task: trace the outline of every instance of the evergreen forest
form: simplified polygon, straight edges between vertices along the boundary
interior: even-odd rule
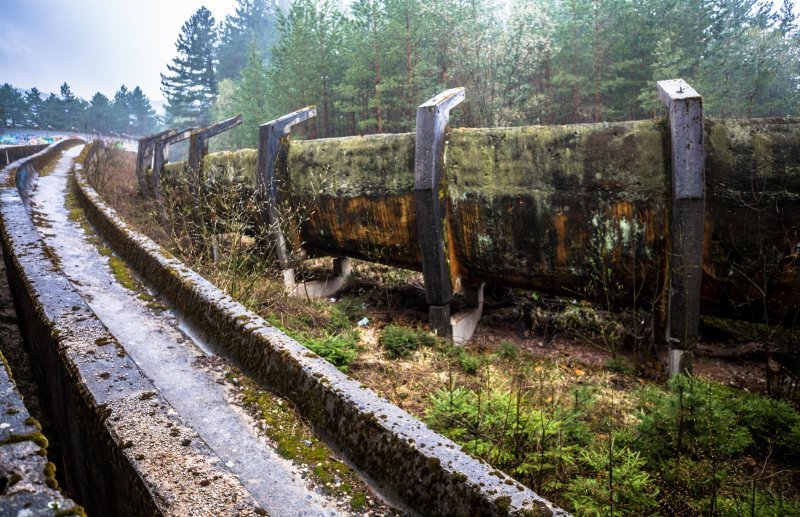
[[[466,87],[467,101],[454,114],[453,124],[469,127],[557,124],[642,119],[659,114],[654,81],[682,77],[704,96],[706,115],[721,118],[791,116],[800,112],[800,28],[793,0],[393,0],[317,1],[237,0],[235,12],[218,22],[206,7],[199,8],[183,25],[176,41],[176,55],[160,78],[166,103],[164,117],[157,118],[150,101],[138,86],[130,90],[123,84],[111,99],[99,92],[88,101],[75,96],[65,82],[58,93],[43,94],[36,87],[24,92],[7,83],[0,87],[0,125],[124,133],[140,136],[162,126],[181,127],[205,125],[241,113],[245,124],[219,139],[223,148],[255,147],[258,124],[309,104],[317,105],[319,116],[307,135],[312,138],[413,130],[415,107],[440,91],[457,86]]]

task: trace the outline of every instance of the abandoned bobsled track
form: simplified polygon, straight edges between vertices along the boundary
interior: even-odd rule
[[[670,373],[691,370],[691,351],[698,341],[700,312],[793,324],[799,313],[800,133],[796,119],[704,121],[701,97],[681,79],[657,85],[670,117],[664,120],[569,126],[450,130],[448,115],[464,98],[464,89],[450,89],[418,107],[416,133],[302,141],[289,140],[292,127],[316,116],[312,106],[260,125],[259,149],[208,155],[208,139],[242,122],[238,116],[206,128],[168,130],[140,140],[136,174],[141,195],[160,197],[163,185],[175,187],[199,224],[203,224],[203,202],[214,208],[215,194],[226,189],[253,200],[245,219],[269,233],[287,287],[296,288],[294,270],[307,256],[335,256],[341,280],[349,256],[422,271],[432,330],[467,340],[480,318],[484,282],[622,302],[647,303],[659,314],[670,353]],[[266,389],[283,395],[376,494],[385,510],[432,515],[566,515],[563,511],[503,473],[474,458],[261,319],[120,219],[88,183],[82,164],[100,144],[64,141],[4,168],[6,185],[0,192],[0,227],[6,268],[19,319],[60,438],[67,489],[92,514],[326,515],[359,512],[306,479],[298,465],[281,458],[208,367],[208,357],[226,357]],[[109,269],[112,260],[126,262],[169,311],[155,311]],[[189,139],[188,162],[164,165],[168,145]],[[451,316],[450,305],[459,290],[469,310]]]
[[[74,194],[95,229],[177,312],[156,315],[115,280],[102,256],[64,207],[68,174],[83,145],[80,141],[62,142],[5,169],[8,181],[0,197],[3,247],[9,278],[22,327],[62,445],[67,490],[93,515],[198,515],[315,515],[347,513],[347,508],[312,487],[256,433],[244,414],[232,407],[220,385],[198,364],[197,358],[213,352],[232,358],[265,386],[286,396],[338,451],[404,511],[460,515],[559,514],[563,512],[512,479],[462,452],[459,447],[342,373],[247,310],[143,236],[129,229],[86,183],[79,163],[75,168]],[[196,344],[179,328],[190,326],[205,340]],[[53,160],[57,164],[47,176],[39,177],[37,171]]]

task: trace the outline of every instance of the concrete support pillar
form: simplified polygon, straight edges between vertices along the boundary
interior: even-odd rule
[[[238,126],[242,123],[242,116],[238,115],[199,130],[192,132],[190,138],[190,143],[188,155],[189,176],[190,186],[194,199],[195,207],[199,208],[203,180],[202,161],[208,153],[208,145],[210,138]]]
[[[154,142],[154,148],[153,165],[151,181],[151,192],[156,198],[160,198],[161,194],[161,173],[166,162],[166,155],[168,151],[169,145],[185,140],[190,137],[195,128],[188,128],[179,132],[172,130],[161,137],[157,138]]]
[[[431,327],[439,336],[446,337],[452,336],[452,328],[450,318],[450,306],[453,294],[445,245],[445,205],[444,198],[441,194],[445,143],[450,111],[465,99],[465,88],[454,88],[441,93],[418,107],[416,118],[416,136],[414,182],[414,198],[424,278]]]
[[[276,246],[276,253],[279,264],[284,273],[284,283],[287,290],[291,291],[295,290],[294,270],[283,229],[278,207],[279,203],[279,186],[282,174],[280,169],[285,166],[285,157],[287,152],[288,142],[287,138],[293,126],[316,116],[316,106],[309,106],[261,125],[259,129],[259,137],[256,180],[259,194],[264,202],[263,218],[268,225]]]
[[[704,153],[702,97],[690,86],[681,79],[658,82],[658,90],[662,101],[668,109],[671,141],[672,166],[670,215],[668,312],[666,334],[670,349],[668,370],[670,375],[681,373],[691,374],[692,352],[699,339],[699,325],[704,237],[705,183],[704,171],[705,157]]]
[[[151,195],[147,179],[146,170],[153,167],[154,150],[155,142],[161,138],[175,133],[176,129],[169,129],[144,137],[138,140],[138,147],[136,165],[136,176],[140,195],[144,197]]]

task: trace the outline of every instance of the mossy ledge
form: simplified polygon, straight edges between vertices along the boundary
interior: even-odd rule
[[[151,383],[127,356],[117,354],[114,347],[98,347],[97,340],[117,343],[58,268],[54,268],[46,255],[43,241],[29,216],[28,195],[41,165],[55,158],[66,148],[81,142],[68,141],[54,145],[25,161],[15,163],[4,169],[4,187],[0,189],[0,235],[10,286],[15,299],[25,341],[29,344],[38,379],[53,413],[53,421],[60,440],[70,492],[92,515],[183,515],[209,513],[221,515],[264,515],[250,495],[204,442],[194,439],[190,447],[182,448],[181,462],[166,463],[159,460],[175,447],[174,438],[160,432],[167,425],[185,427]],[[11,437],[0,453],[7,447],[26,447],[34,454],[40,454],[42,439],[34,422],[17,412],[5,417],[21,418],[25,428],[20,431],[29,441]],[[193,461],[216,479],[214,487],[197,486],[197,480],[184,468],[184,461]],[[41,482],[48,487],[54,486],[53,469],[42,459]],[[49,508],[51,514],[81,515],[83,511],[67,504]],[[102,377],[98,372],[124,371],[125,375]],[[214,500],[211,489],[226,496]],[[143,393],[154,394],[142,400]]]
[[[0,506],[6,514],[15,515],[26,508],[37,515],[58,515],[58,511],[68,511],[75,515],[84,515],[83,508],[60,492],[55,476],[55,466],[45,458],[48,445],[46,437],[41,433],[41,427],[38,421],[30,415],[8,369],[4,368],[0,370],[0,408],[2,412],[0,435],[0,478],[5,479],[6,485],[0,496]],[[0,359],[6,365],[5,359],[0,353]]]
[[[418,420],[348,377],[327,362],[310,354],[306,348],[271,326],[179,261],[170,257],[153,241],[128,227],[88,184],[81,170],[77,169],[75,195],[91,223],[116,252],[152,285],[156,286],[185,314],[250,374],[294,403],[304,417],[330,437],[349,460],[379,483],[391,488],[407,506],[427,515],[568,515],[532,491],[518,484],[508,485],[491,475],[489,466],[467,455],[453,442],[434,432]],[[250,318],[244,325],[241,315]],[[387,415],[379,420],[373,415]]]

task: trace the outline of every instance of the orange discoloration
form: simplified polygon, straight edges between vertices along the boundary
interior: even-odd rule
[[[446,236],[446,240],[445,244],[447,248],[445,251],[447,254],[451,285],[454,293],[460,292],[462,288],[461,279],[460,263],[458,257],[456,249],[452,226],[449,221],[450,217],[446,217],[443,222],[444,228],[444,235]]]
[[[555,268],[565,268],[567,264],[568,255],[566,243],[566,228],[567,216],[562,212],[560,212],[553,217],[553,224],[557,235],[556,260]]]
[[[632,220],[633,205],[627,201],[617,201],[611,205],[610,204],[609,210],[610,214],[609,215],[618,221],[624,218]]]
[[[419,254],[417,236],[416,221],[412,194],[395,196],[377,197],[343,197],[321,196],[313,201],[313,210],[303,225],[303,238],[310,247],[341,252],[345,255],[358,255],[372,258],[382,262],[395,262],[407,265],[411,262],[416,261]]]

